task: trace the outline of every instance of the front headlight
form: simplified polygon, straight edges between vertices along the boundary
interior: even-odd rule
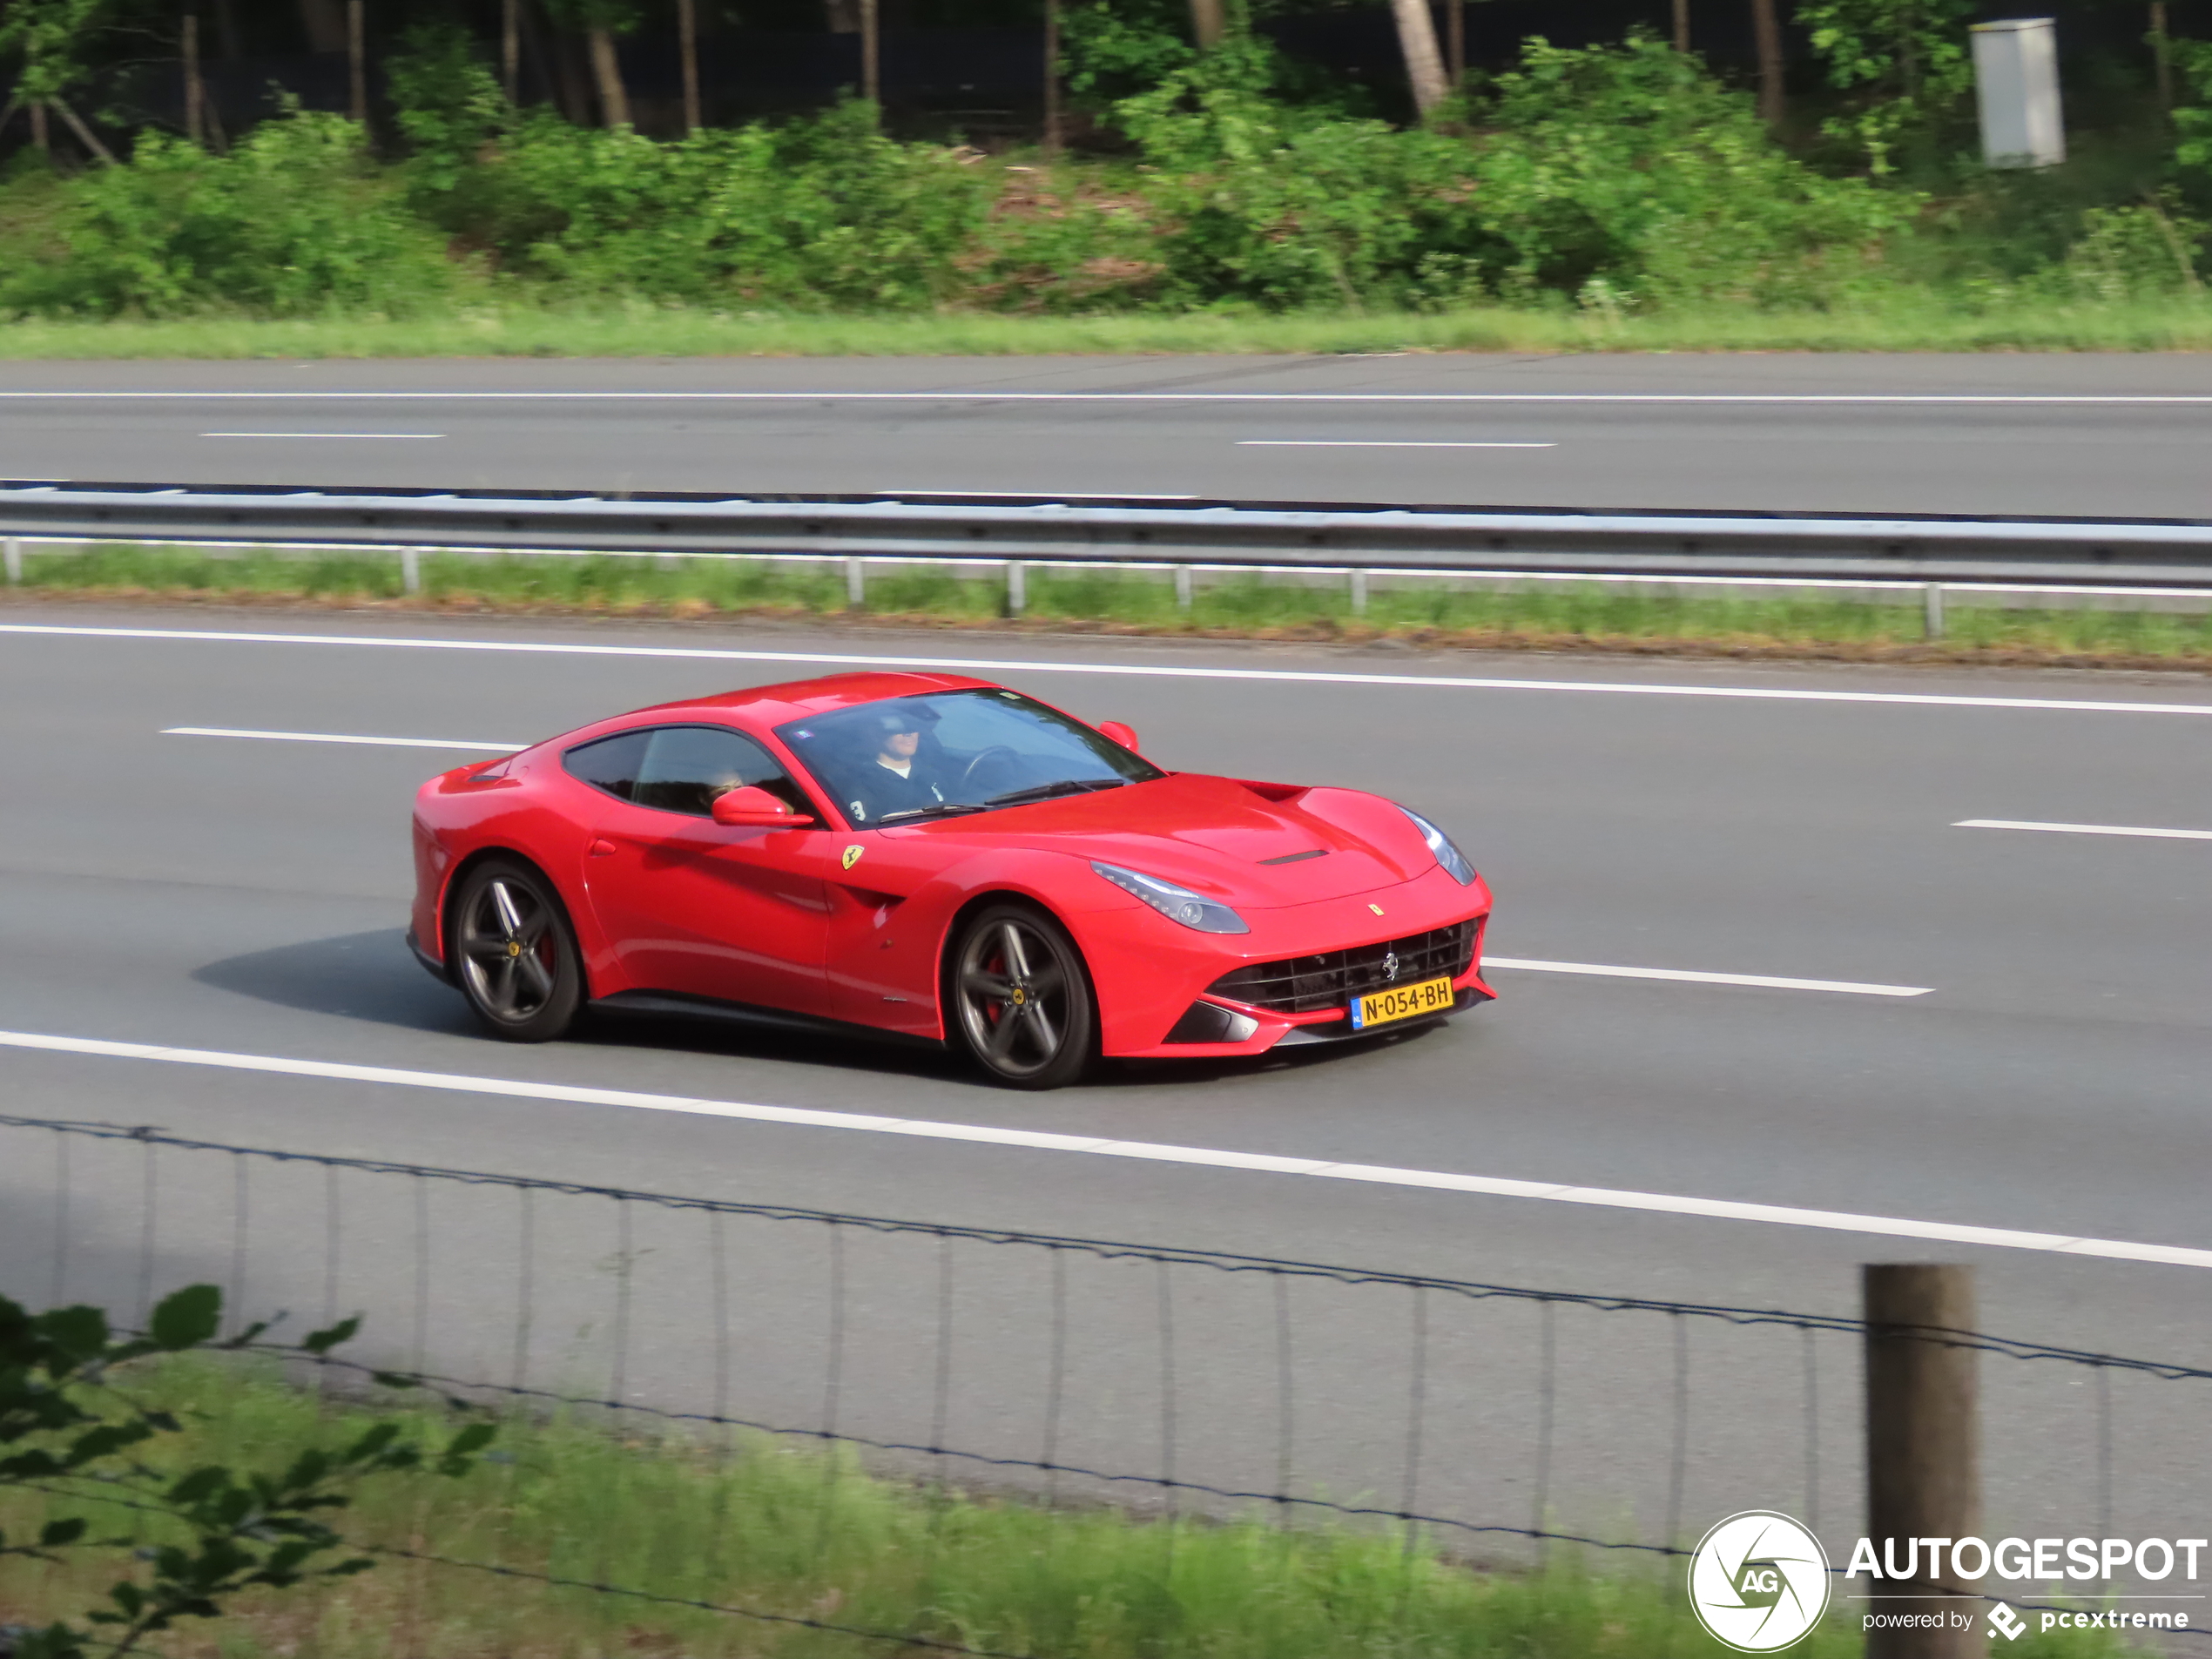
[[[1471,886],[1476,879],[1476,872],[1467,859],[1450,839],[1437,826],[1421,815],[1400,806],[1399,809],[1417,828],[1440,865],[1462,886]]]
[[[1249,926],[1232,908],[1170,881],[1096,860],[1090,865],[1096,873],[1180,924],[1202,932],[1220,934],[1249,934]]]

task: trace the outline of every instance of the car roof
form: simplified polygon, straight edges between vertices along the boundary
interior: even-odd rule
[[[738,690],[661,705],[637,712],[662,715],[689,713],[711,718],[743,713],[747,722],[771,725],[886,699],[937,691],[990,688],[992,683],[961,675],[935,673],[868,671],[847,673]]]

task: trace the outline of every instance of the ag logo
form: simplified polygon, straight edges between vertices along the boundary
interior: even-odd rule
[[[1819,1541],[1798,1522],[1775,1512],[1750,1511],[1728,1518],[1709,1531],[1692,1555],[1689,1577],[1690,1603],[1703,1628],[1725,1645],[1742,1652],[1769,1653],[1791,1646],[1811,1631],[1825,1610],[1831,1588],[1828,1562]]]
[[[849,845],[844,850],[842,855],[842,867],[849,871],[862,857],[865,848],[859,845]]]

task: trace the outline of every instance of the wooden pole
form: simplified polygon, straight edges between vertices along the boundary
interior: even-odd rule
[[[860,0],[862,65],[862,96],[875,106],[880,118],[881,97],[880,37],[880,0]]]
[[[203,143],[203,91],[199,71],[199,17],[195,12],[186,11],[182,20],[181,46],[184,81],[185,132],[188,141],[195,145]]]
[[[1043,51],[1043,152],[1049,156],[1057,156],[1062,148],[1063,138],[1059,71],[1060,45],[1060,0],[1043,0],[1044,32]]]
[[[697,134],[703,124],[698,55],[698,30],[696,0],[678,0],[678,13],[685,131],[687,136]]]
[[[365,51],[365,0],[347,0],[346,20],[350,92],[349,107],[351,117],[354,121],[365,124],[369,117]]]
[[[520,0],[502,0],[502,10],[501,59],[502,83],[509,106],[518,106],[521,53]]]
[[[1925,1541],[1979,1536],[1980,1526],[1977,1350],[1945,1341],[1943,1332],[1972,1332],[1977,1325],[1972,1269],[1956,1264],[1869,1264],[1863,1269],[1869,1537],[1885,1575],[1868,1582],[1871,1611],[1925,1614],[1938,1610],[1966,1614],[1963,1629],[1953,1618],[1942,1629],[1877,1628],[1866,1635],[1865,1659],[1986,1659],[1986,1628],[1979,1585],[1959,1577],[1951,1552],[1926,1549]]]

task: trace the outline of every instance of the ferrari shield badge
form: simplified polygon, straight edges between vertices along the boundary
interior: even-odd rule
[[[858,862],[864,853],[865,848],[859,845],[849,845],[844,850],[842,855],[842,867],[848,871]]]

